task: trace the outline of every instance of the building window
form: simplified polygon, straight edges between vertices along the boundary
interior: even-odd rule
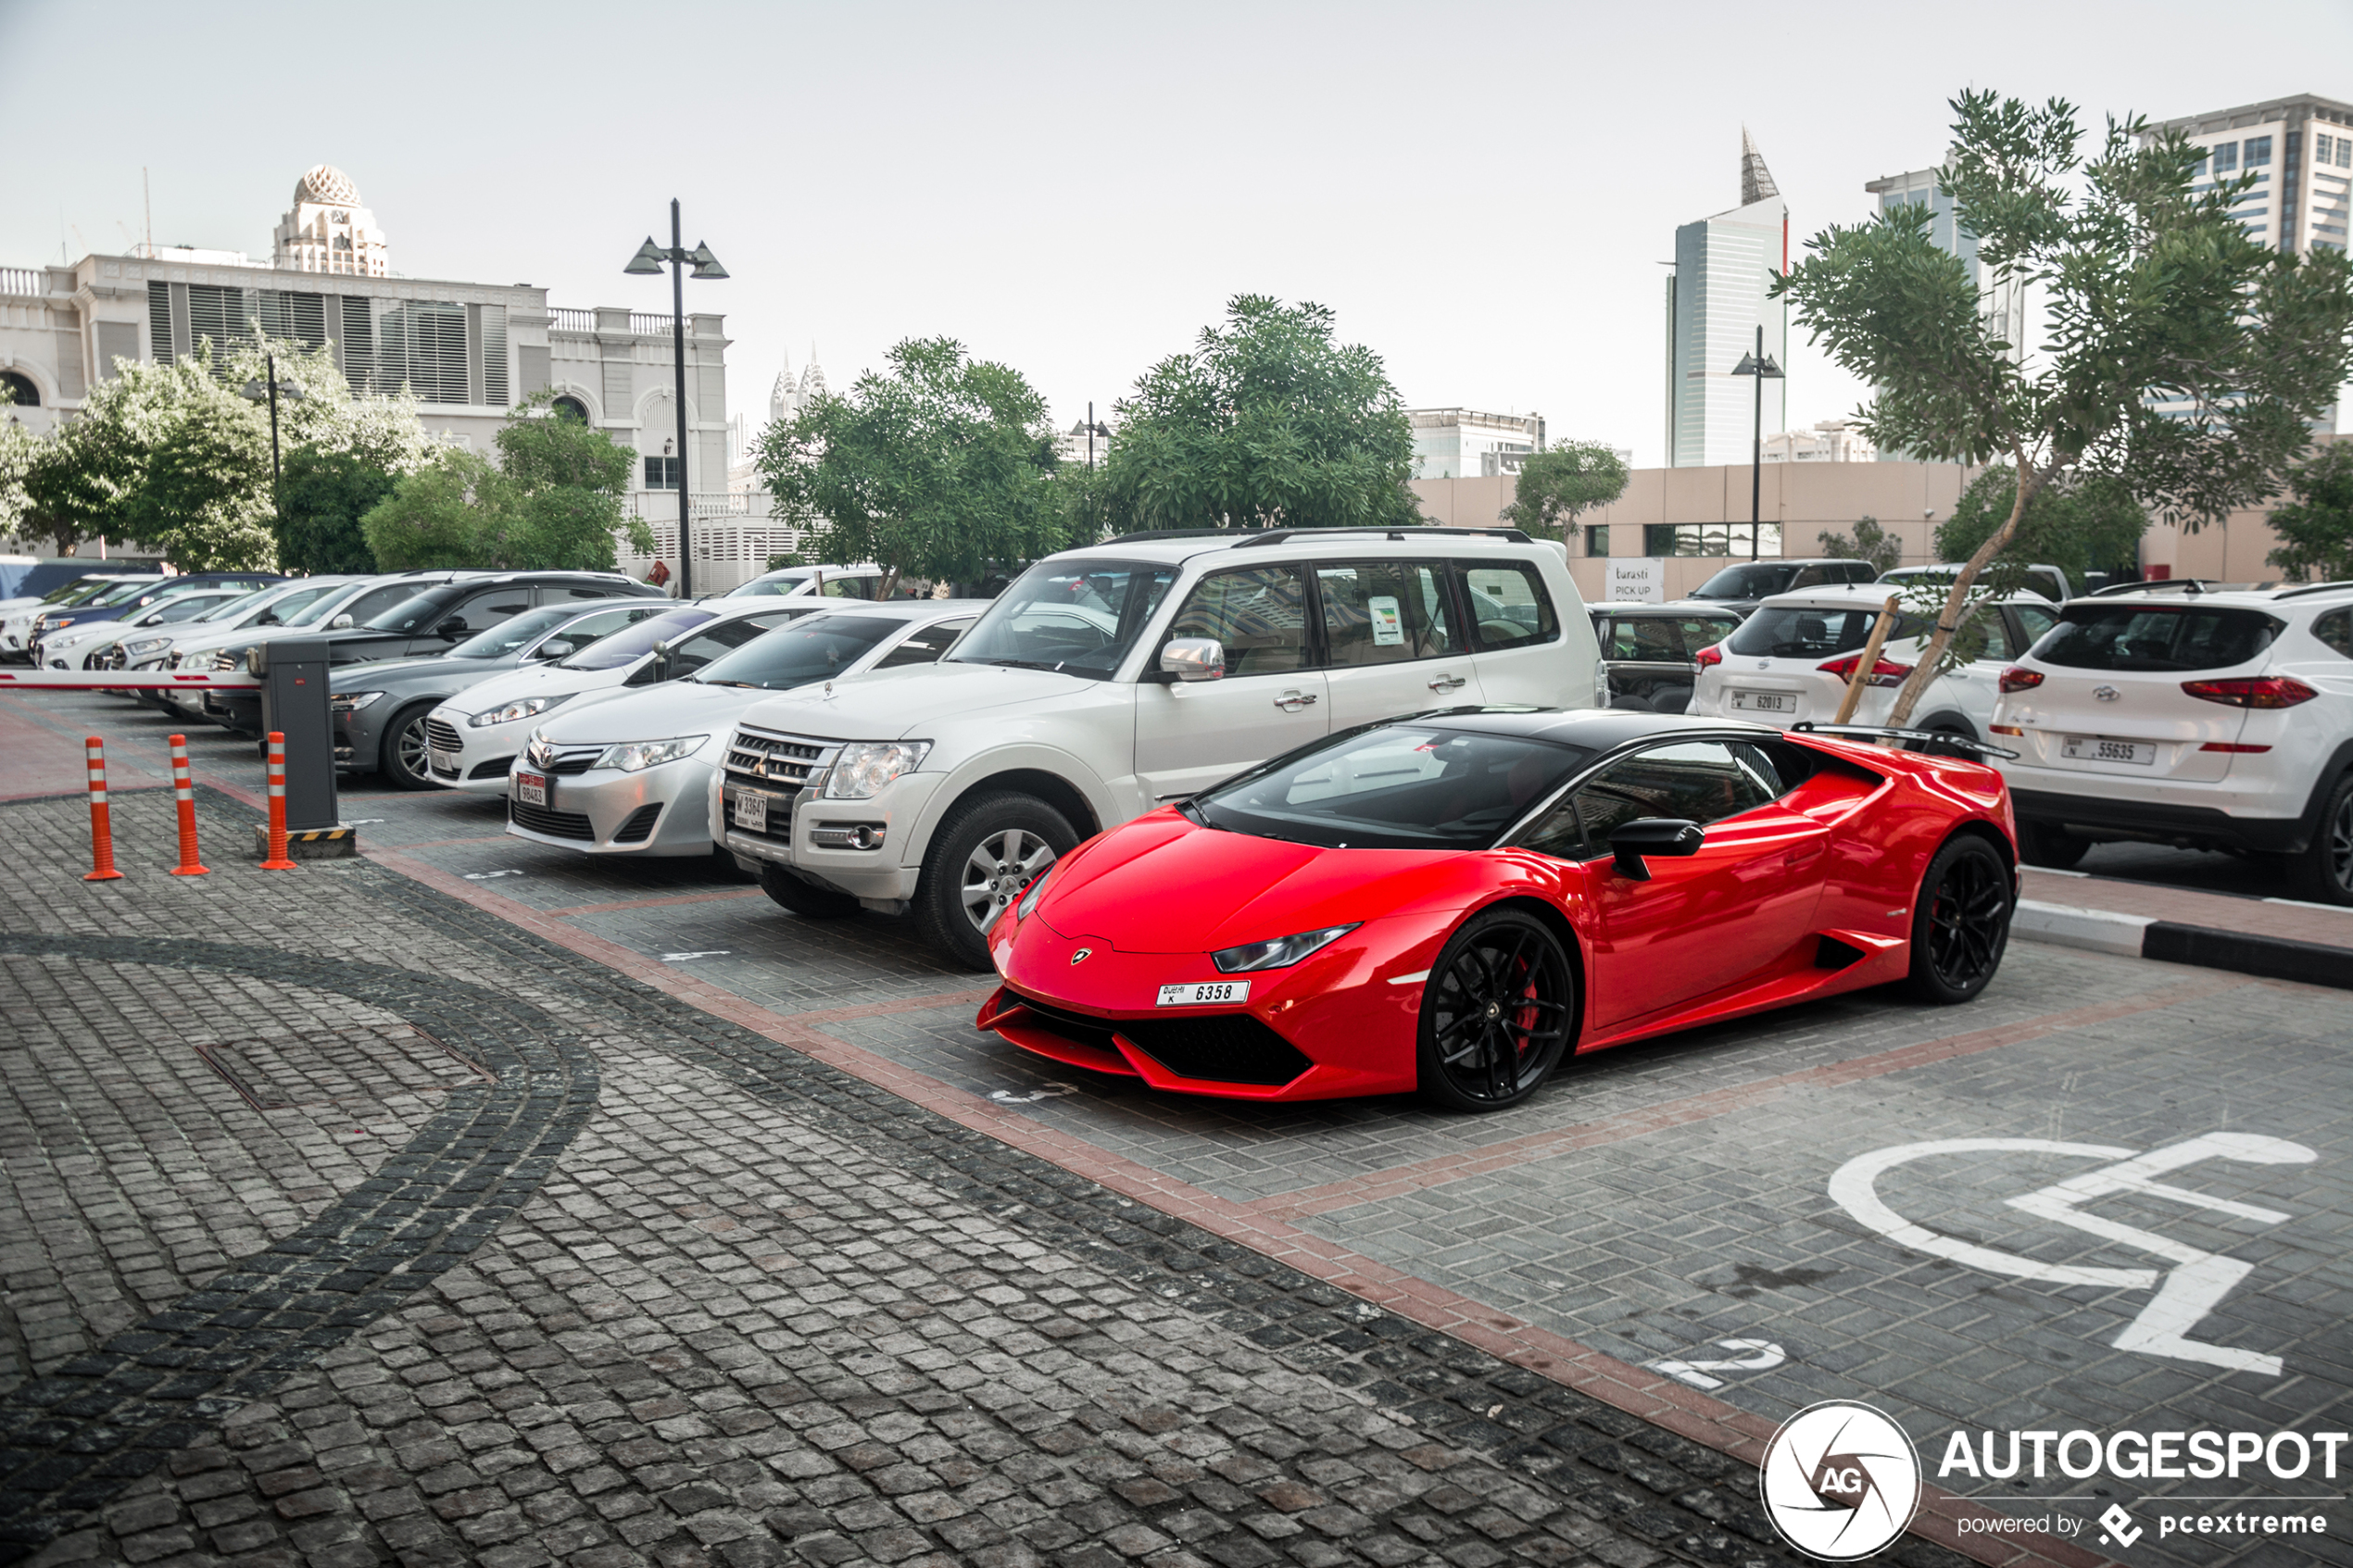
[[[2334,163],[2338,167],[2343,168],[2353,167],[2353,138],[2340,136],[2336,142]]]
[[[2213,167],[2218,175],[2235,170],[2238,165],[2238,144],[2234,142],[2216,144],[2211,149]]]
[[[2314,160],[2317,165],[2325,165],[2333,160],[2334,139],[2328,134],[2315,134]]]
[[[41,405],[40,394],[34,383],[21,373],[11,370],[0,370],[0,394],[5,394],[8,404],[17,408],[35,408]]]
[[[2266,136],[2246,139],[2243,144],[2244,166],[2250,169],[2270,163],[2271,156],[2272,138]]]
[[[567,395],[558,396],[552,400],[551,410],[558,416],[575,420],[583,423],[589,422],[589,410],[579,398]]]
[[[1752,524],[1721,522],[1698,524],[1646,524],[1643,530],[1645,556],[1667,556],[1747,558],[1753,554],[1761,558],[1779,558],[1782,552],[1781,526],[1777,523],[1760,525],[1754,552],[1751,547]]]
[[[1586,554],[1590,557],[1605,557],[1609,555],[1609,525],[1589,525],[1585,531]]]
[[[681,483],[681,460],[674,457],[648,456],[644,458],[644,488],[649,490],[677,490]]]

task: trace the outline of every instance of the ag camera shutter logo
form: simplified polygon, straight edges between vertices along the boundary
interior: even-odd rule
[[[1833,1400],[1808,1406],[1784,1423],[1768,1444],[1760,1476],[1760,1499],[1776,1528],[1797,1549],[1818,1560],[1843,1562],[1866,1558],[1893,1543],[1910,1523],[1921,1497],[1921,1472],[1914,1444],[1899,1425],[1880,1411],[1859,1403]]]

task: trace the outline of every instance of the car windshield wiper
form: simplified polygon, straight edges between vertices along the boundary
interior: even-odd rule
[[[958,662],[970,662],[992,666],[1018,668],[1050,672],[1059,672],[1063,668],[1063,661],[1050,663],[1037,660],[1005,658],[959,659]]]

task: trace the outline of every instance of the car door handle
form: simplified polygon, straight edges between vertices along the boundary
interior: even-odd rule
[[[1315,694],[1303,694],[1292,689],[1274,699],[1275,706],[1294,712],[1316,702],[1319,697]]]
[[[1458,689],[1466,684],[1465,678],[1452,673],[1442,673],[1428,682],[1429,689],[1439,692],[1449,692]]]

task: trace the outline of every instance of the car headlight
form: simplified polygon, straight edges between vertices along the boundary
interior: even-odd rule
[[[332,693],[330,696],[330,710],[340,715],[364,709],[386,695],[381,690],[353,693]]]
[[[1015,906],[1016,919],[1026,921],[1037,907],[1046,884],[1060,864],[1058,859],[1034,880]]]
[[[123,644],[123,649],[126,654],[135,657],[142,657],[157,651],[169,646],[170,640],[169,636],[159,636],[140,639]]]
[[[690,756],[708,739],[709,735],[694,735],[663,740],[621,744],[610,746],[598,757],[593,766],[598,769],[615,769],[626,771],[641,771]]]
[[[901,774],[917,768],[932,747],[930,741],[850,743],[842,746],[827,774],[821,797],[831,799],[862,799],[871,797]]]
[[[1361,922],[1307,932],[1270,941],[1243,945],[1212,953],[1213,962],[1221,972],[1245,972],[1286,967],[1301,961],[1343,935],[1358,928]]]
[[[481,728],[514,721],[539,714],[567,700],[572,693],[548,696],[540,696],[520,700],[474,715],[468,720],[469,727]]]

